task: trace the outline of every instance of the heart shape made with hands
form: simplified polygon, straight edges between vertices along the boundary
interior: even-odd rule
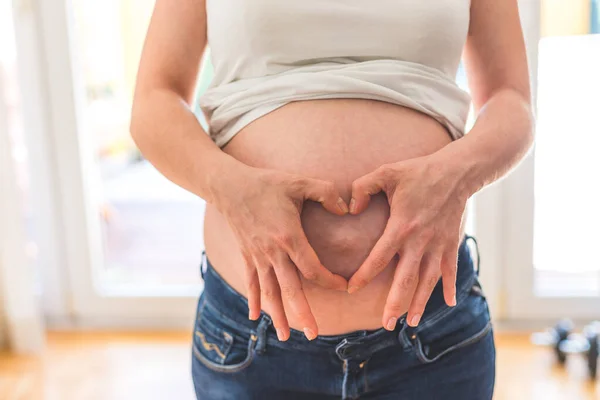
[[[394,274],[393,283],[387,298],[382,324],[386,329],[393,330],[401,313],[408,308],[407,322],[412,326],[418,325],[427,303],[438,281],[442,277],[445,302],[449,306],[456,306],[456,289],[457,257],[462,229],[462,220],[468,198],[460,193],[458,182],[439,171],[439,167],[427,157],[421,157],[390,164],[385,164],[373,171],[355,180],[352,184],[352,195],[349,206],[349,213],[356,216],[366,210],[373,195],[384,192],[390,206],[390,216],[383,233],[362,264],[348,281],[348,292],[352,294],[364,287],[388,266],[397,253],[400,257]]]

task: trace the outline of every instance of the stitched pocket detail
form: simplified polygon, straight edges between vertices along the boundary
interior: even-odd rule
[[[219,313],[208,305],[206,299],[201,298],[198,306],[193,341],[193,354],[200,363],[212,370],[217,372],[232,373],[241,371],[250,365],[254,357],[257,336],[253,333],[235,326],[229,320],[225,321],[221,318]]]
[[[208,368],[214,371],[224,373],[233,373],[240,372],[250,366],[254,358],[255,351],[255,347],[257,339],[255,335],[251,335],[246,349],[244,358],[240,361],[231,363],[228,363],[226,358],[221,358],[222,362],[217,362],[212,358],[210,356],[210,352],[214,352],[212,348],[213,344],[209,343],[210,350],[203,346],[201,347],[194,343],[193,349],[193,353],[196,359]]]
[[[476,343],[482,339],[492,330],[492,325],[489,321],[482,330],[469,337],[466,338],[459,342],[433,354],[429,354],[431,350],[431,346],[424,346],[417,335],[415,340],[416,354],[420,361],[424,363],[433,363],[449,353]]]
[[[411,336],[411,340],[418,358],[423,363],[432,363],[452,352],[473,344],[484,338],[492,329],[488,306],[479,281],[475,280],[472,288],[468,291],[466,296],[461,299],[456,307],[449,307],[421,326],[417,327]]]
[[[200,340],[200,342],[203,348],[207,351],[213,351],[217,353],[223,360],[227,357],[226,356],[222,350],[215,344],[211,343],[207,340],[205,335],[202,332],[196,331],[195,334]],[[231,338],[231,336],[224,332],[223,333],[224,337],[227,338]]]

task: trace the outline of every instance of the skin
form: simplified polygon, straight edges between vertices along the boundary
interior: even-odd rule
[[[471,23],[463,57],[466,67],[477,120],[471,131],[465,137],[450,144],[432,155],[383,166],[353,183],[353,199],[350,203],[351,214],[356,214],[365,209],[372,195],[381,191],[386,193],[391,209],[391,215],[384,233],[360,268],[349,281],[349,292],[353,293],[369,283],[398,252],[400,258],[383,316],[382,325],[392,330],[400,311],[409,305],[407,320],[412,327],[417,325],[438,278],[442,276],[445,300],[450,307],[456,304],[455,286],[460,225],[460,219],[469,197],[479,190],[506,175],[525,155],[533,142],[533,121],[530,98],[531,97],[524,43],[516,1],[473,0],[471,10]],[[426,207],[421,203],[424,198],[430,199]]]
[[[348,282],[340,276],[333,274],[322,265],[306,239],[300,223],[300,213],[304,202],[309,199],[320,203],[330,212],[343,215],[347,213],[347,207],[332,183],[293,174],[250,167],[221,151],[201,128],[190,108],[192,102],[201,59],[206,45],[206,25],[205,2],[201,0],[157,0],[141,58],[134,98],[130,130],[133,139],[144,156],[168,179],[217,207],[235,229],[236,238],[244,256],[248,286],[249,319],[258,319],[262,302],[269,306],[280,339],[285,340],[289,337],[289,327],[283,306],[282,295],[287,298],[302,322],[306,336],[310,339],[316,338],[318,328],[305,296],[297,271],[301,272],[306,280],[313,281],[325,288],[346,291]],[[218,179],[225,175],[229,179]]]
[[[251,123],[236,135],[222,150],[247,165],[262,169],[276,169],[280,171],[333,182],[346,202],[351,198],[352,182],[386,163],[393,163],[431,154],[449,144],[451,139],[443,127],[433,119],[418,112],[389,103],[354,99],[334,99],[293,102]],[[327,269],[348,279],[356,272],[382,234],[389,219],[390,208],[384,193],[372,197],[368,208],[357,215],[335,215],[324,209],[320,204],[310,201],[304,203],[301,215],[302,227],[309,243]],[[327,290],[302,278],[302,287],[321,335],[335,335],[358,330],[381,328],[385,300],[390,289],[397,260],[393,262],[361,291],[351,295],[346,292]],[[248,297],[247,283],[244,279],[244,262],[237,245],[232,228],[224,216],[208,203],[204,220],[206,253],[211,264],[226,282],[242,295]],[[287,321],[292,328],[300,330],[304,327],[293,312],[287,312]],[[241,196],[248,190],[243,182],[231,182]],[[272,311],[266,303],[261,309],[272,316]],[[292,309],[283,298],[284,308]]]
[[[364,289],[399,254],[399,258],[383,314],[382,325],[389,328],[408,306],[408,323],[416,326],[435,283],[442,275],[446,302],[455,305],[456,260],[461,220],[467,199],[478,190],[507,174],[531,147],[533,126],[525,51],[515,1],[472,0],[471,24],[464,56],[478,120],[468,135],[430,154],[381,166],[352,182],[350,207],[353,217],[365,212],[372,196],[384,192],[391,211],[385,230],[366,259],[349,281],[325,268],[303,232],[300,216],[309,199],[320,204],[324,209],[338,216],[347,215],[348,208],[335,182],[247,164],[219,149],[204,132],[191,111],[194,90],[201,58],[206,46],[206,18],[204,0],[157,0],[141,60],[132,113],[131,134],[146,158],[171,181],[196,194],[218,209],[231,227],[243,257],[251,319],[257,319],[261,309],[268,309],[281,340],[289,338],[289,319],[292,314],[310,340],[318,335],[318,327],[306,297],[307,282],[323,288],[353,292]],[[424,208],[422,198],[431,199]]]

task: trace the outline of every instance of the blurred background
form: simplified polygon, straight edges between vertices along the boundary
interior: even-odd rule
[[[142,157],[129,136],[129,119],[136,72],[144,36],[154,4],[153,0],[0,0],[0,349],[0,399],[132,399],[193,398],[189,372],[189,346],[195,301],[202,288],[198,267],[203,246],[203,201],[166,180]],[[479,239],[482,253],[482,279],[492,310],[499,342],[498,399],[600,399],[600,387],[587,377],[585,354],[573,354],[565,368],[557,368],[551,350],[532,346],[529,335],[567,316],[575,321],[577,330],[600,316],[600,184],[600,0],[520,0],[521,16],[526,39],[537,114],[536,149],[509,178],[487,189],[472,199],[469,230]],[[198,96],[209,85],[212,75],[209,50],[198,83]],[[466,78],[461,67],[456,81],[466,89]],[[95,381],[99,373],[106,385]]]

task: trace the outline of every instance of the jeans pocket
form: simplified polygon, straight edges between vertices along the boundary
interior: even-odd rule
[[[254,357],[257,336],[252,332],[236,327],[234,323],[221,317],[217,311],[201,296],[197,311],[192,350],[196,359],[206,367],[216,372],[229,373],[239,372],[250,366]]]
[[[480,283],[476,280],[468,295],[453,308],[449,307],[437,316],[434,320],[424,324],[422,329],[417,328],[413,335],[413,342],[417,357],[423,364],[432,363],[457,350],[474,344],[486,337],[492,331],[492,325],[486,300],[481,289]]]

